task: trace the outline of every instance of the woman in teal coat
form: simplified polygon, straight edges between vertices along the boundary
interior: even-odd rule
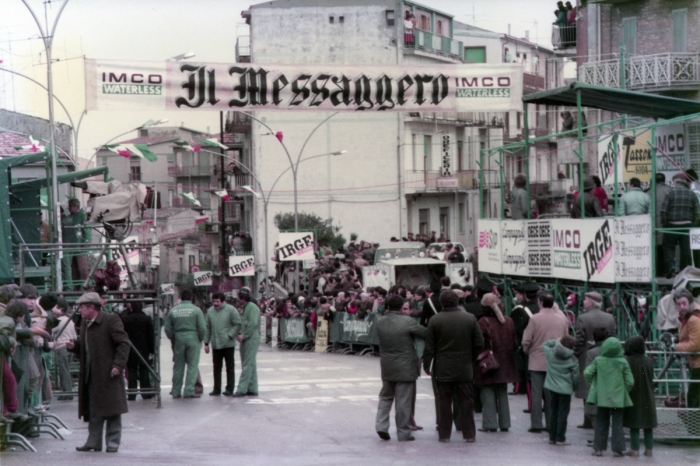
[[[612,417],[612,433],[611,446],[614,456],[618,457],[622,456],[625,449],[625,442],[623,428],[623,420],[624,408],[634,406],[628,392],[634,387],[634,379],[629,364],[623,356],[623,348],[618,338],[608,338],[601,347],[601,354],[584,370],[584,376],[590,388],[587,402],[597,405],[593,456],[603,456],[603,451],[607,449],[608,432],[610,427],[610,421]]]

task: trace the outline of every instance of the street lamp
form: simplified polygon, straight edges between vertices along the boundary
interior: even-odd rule
[[[272,185],[266,195],[259,180],[254,174],[251,169],[232,156],[212,151],[200,149],[200,152],[205,152],[223,157],[231,160],[236,164],[248,172],[258,186],[259,191],[255,191],[251,186],[247,185],[241,186],[242,189],[251,193],[258,199],[262,199],[264,208],[264,227],[265,245],[264,249],[266,294],[269,299],[269,254],[268,231],[268,206],[271,195],[276,185],[283,175],[293,168],[289,167],[282,171]],[[346,149],[312,156],[301,160],[298,163],[306,162],[321,157],[330,156],[339,156],[347,153]],[[297,268],[297,287],[298,285],[298,266]]]

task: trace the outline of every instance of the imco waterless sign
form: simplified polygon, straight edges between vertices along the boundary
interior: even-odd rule
[[[315,242],[313,232],[288,232],[284,233],[280,233],[279,240],[278,256],[280,261],[302,261],[315,259],[314,252]]]
[[[245,256],[229,256],[229,276],[255,276],[255,257],[251,255],[247,255]]]
[[[479,220],[480,245],[479,270],[499,274],[522,276],[559,278],[584,281],[611,283],[618,282],[649,282],[651,275],[651,221],[648,215],[613,218],[531,220]]]

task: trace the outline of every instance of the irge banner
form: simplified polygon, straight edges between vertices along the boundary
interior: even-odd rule
[[[280,233],[279,240],[278,257],[280,261],[302,261],[315,259],[314,253],[315,249],[314,233],[310,232],[289,232],[287,233]]]

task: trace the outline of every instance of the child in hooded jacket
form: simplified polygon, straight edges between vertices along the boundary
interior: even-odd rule
[[[596,404],[597,408],[593,456],[603,456],[603,451],[607,449],[607,444],[611,418],[612,418],[612,435],[611,446],[614,457],[622,457],[625,450],[625,442],[623,428],[623,418],[624,408],[633,406],[629,393],[634,385],[634,379],[629,364],[623,356],[623,348],[618,338],[610,337],[601,345],[601,354],[584,370],[584,376],[590,388],[587,402]]]
[[[544,384],[544,388],[550,391],[550,405],[549,410],[550,414],[549,431],[549,443],[559,445],[571,445],[566,439],[567,422],[570,409],[571,395],[575,390],[579,381],[579,363],[573,352],[575,341],[573,337],[567,334],[558,340],[550,340],[544,343],[542,347],[547,361],[547,372]]]

